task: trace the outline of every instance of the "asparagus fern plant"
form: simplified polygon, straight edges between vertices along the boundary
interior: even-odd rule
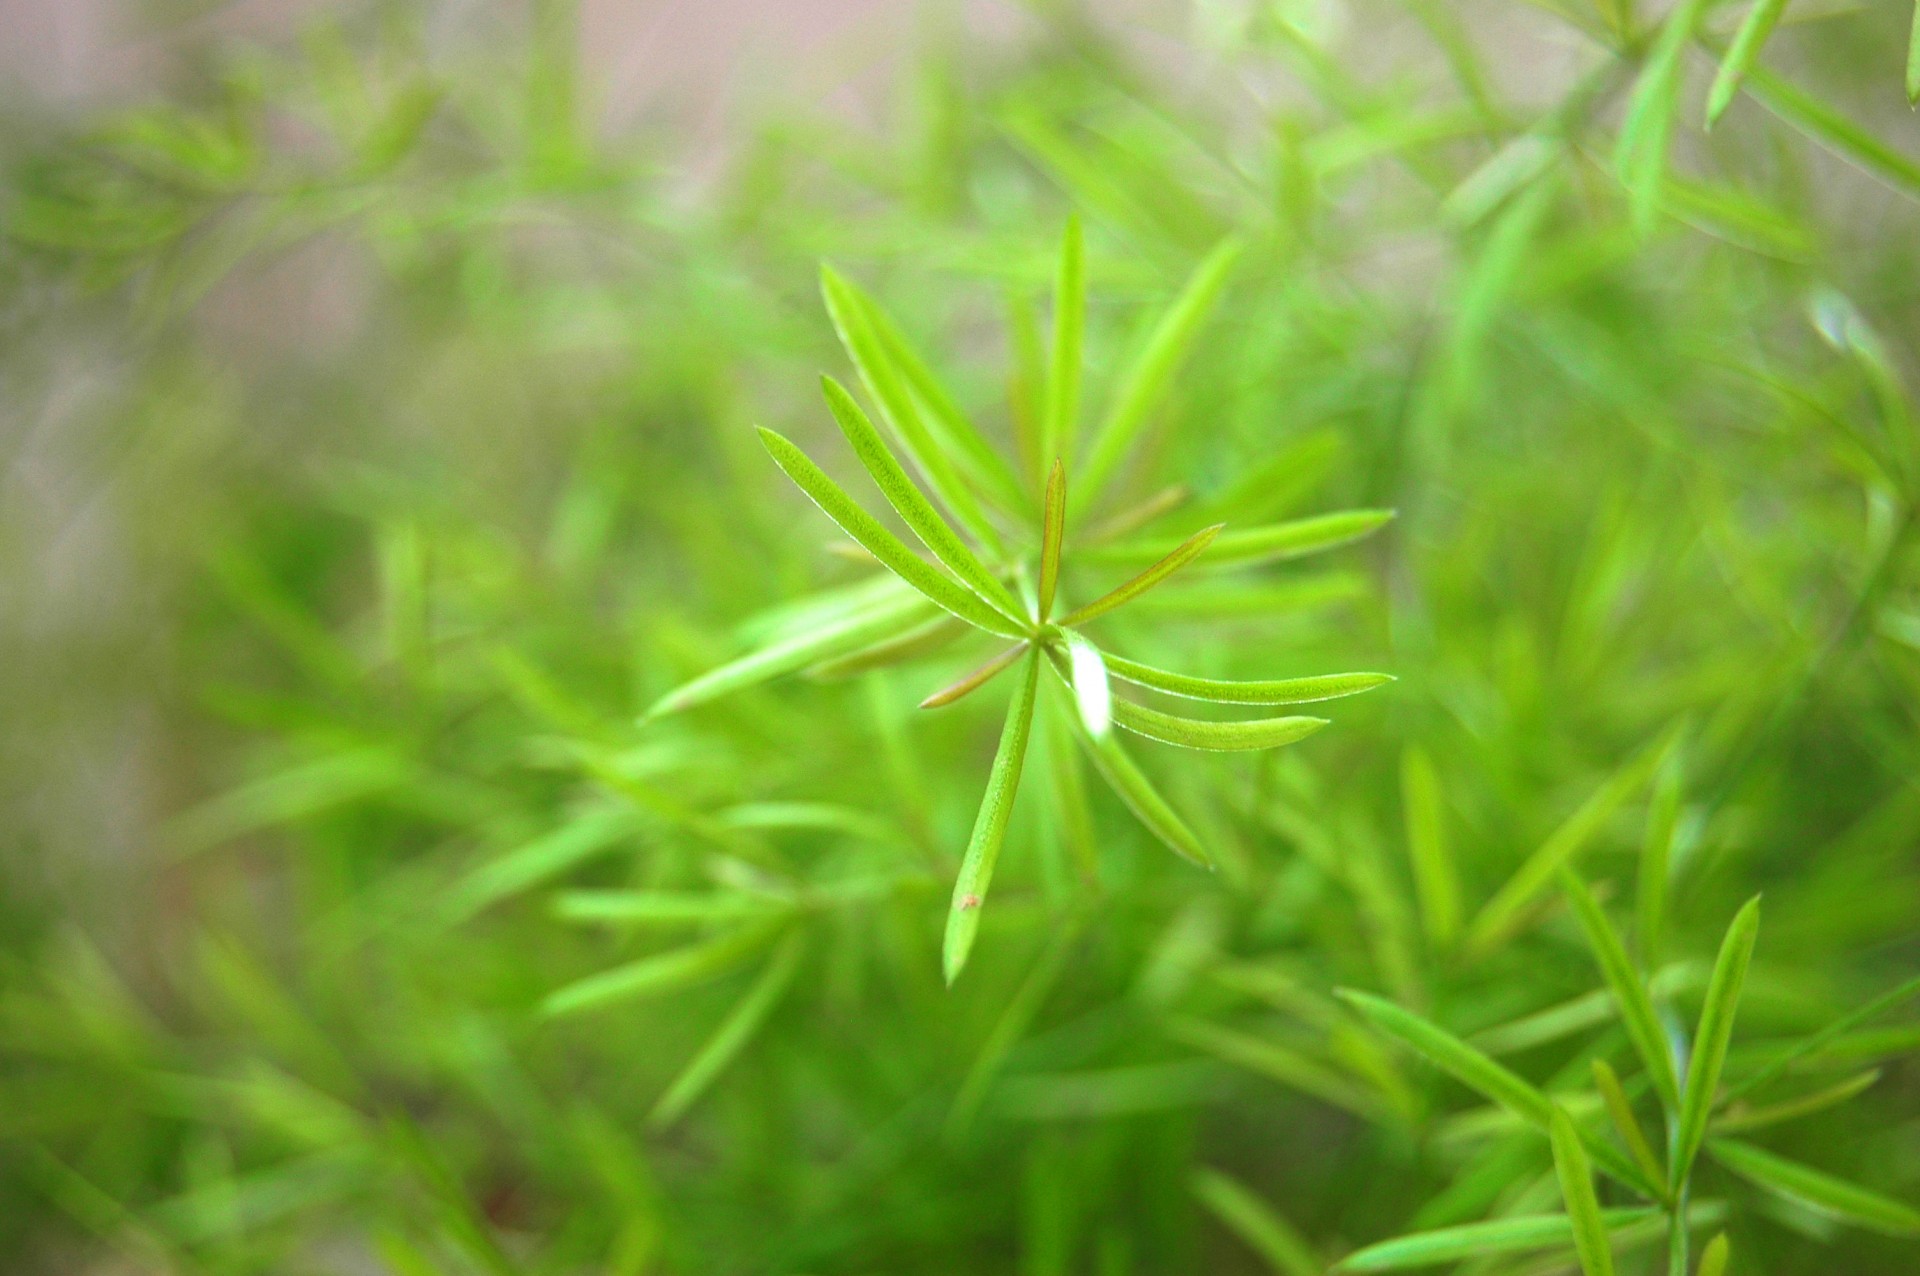
[[[918,484],[851,393],[829,375],[821,380],[826,404],[853,452],[892,510],[932,556],[931,563],[874,517],[790,439],[763,427],[759,437],[781,471],[892,578],[848,615],[739,658],[669,693],[648,714],[668,713],[793,669],[862,670],[907,661],[978,633],[1001,647],[974,670],[926,695],[922,708],[950,706],[1013,670],[1014,686],[984,793],[953,888],[943,947],[944,978],[957,979],[971,951],[1022,775],[1045,672],[1059,690],[1072,730],[1098,773],[1136,818],[1174,853],[1201,867],[1213,865],[1202,840],[1135,762],[1112,728],[1176,747],[1212,751],[1265,750],[1297,742],[1328,724],[1325,718],[1300,714],[1217,720],[1170,713],[1113,693],[1113,680],[1174,697],[1235,706],[1277,708],[1329,700],[1370,690],[1392,680],[1382,673],[1359,672],[1253,681],[1213,679],[1166,670],[1110,652],[1084,630],[1185,570],[1232,570],[1327,550],[1372,534],[1393,516],[1390,510],[1355,509],[1230,531],[1222,522],[1163,538],[1146,533],[1185,505],[1184,492],[1171,488],[1098,522],[1102,497],[1155,412],[1230,275],[1240,246],[1224,242],[1202,262],[1118,382],[1111,407],[1084,450],[1077,446],[1086,300],[1084,236],[1078,218],[1069,218],[1061,241],[1053,306],[1052,343],[1036,451],[1049,462],[1037,493],[996,453],[874,299],[829,268],[823,272],[823,294],[838,334],[894,439],[926,483]],[[1073,606],[1066,589],[1129,570],[1133,573]]]

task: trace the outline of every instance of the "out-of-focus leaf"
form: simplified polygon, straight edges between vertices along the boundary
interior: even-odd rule
[[[1665,1035],[1646,986],[1596,899],[1577,875],[1564,869],[1560,879],[1616,1004],[1624,1027],[1647,1072],[1655,1091],[1669,1112],[1679,1110],[1679,1087]]]
[[[707,1089],[748,1044],[777,1005],[797,971],[803,951],[803,937],[797,933],[786,936],[757,980],[669,1087],[649,1113],[649,1124],[657,1127],[674,1123]]]
[[[1223,241],[1199,264],[1182,291],[1157,322],[1136,357],[1119,376],[1114,396],[1077,475],[1076,508],[1086,507],[1096,500],[1169,390],[1187,354],[1218,301],[1244,248],[1238,240]]]
[[[1337,1270],[1363,1272],[1394,1271],[1441,1265],[1489,1256],[1571,1246],[1575,1238],[1573,1221],[1565,1214],[1525,1215],[1416,1233],[1369,1245],[1339,1261]],[[1651,1209],[1634,1208],[1602,1210],[1601,1223],[1608,1229],[1621,1228],[1653,1216]]]
[[[1065,491],[1065,470],[1063,461],[1056,456],[1049,471],[1045,489],[1041,538],[1040,576],[1038,588],[1038,615],[1043,622],[1051,617],[1059,576],[1067,506]]]
[[[1920,1213],[1911,1206],[1751,1145],[1719,1138],[1711,1143],[1709,1151],[1717,1162],[1749,1181],[1829,1216],[1876,1231],[1897,1236],[1920,1235]]]
[[[1876,1068],[1855,1075],[1835,1084],[1804,1095],[1760,1108],[1730,1110],[1712,1123],[1714,1133],[1738,1133],[1762,1128],[1802,1117],[1844,1103],[1874,1085],[1881,1076],[1881,1070]]]
[[[1737,93],[1748,70],[1755,62],[1787,6],[1787,0],[1753,0],[1730,47],[1720,64],[1709,93],[1706,109],[1706,124],[1710,129],[1718,120]]]
[[[1281,1276],[1322,1276],[1326,1266],[1303,1236],[1262,1199],[1239,1181],[1215,1170],[1201,1169],[1193,1175],[1192,1192],[1224,1225],[1264,1259],[1273,1272]]]
[[[1074,454],[1083,366],[1083,340],[1086,298],[1083,234],[1078,214],[1070,214],[1063,232],[1054,292],[1054,316],[1042,435],[1043,457],[1071,460]]]
[[[1402,754],[1401,789],[1405,832],[1423,924],[1431,945],[1443,950],[1451,946],[1459,930],[1462,915],[1458,874],[1446,830],[1444,800],[1439,779],[1427,754],[1416,747],[1409,747]]]
[[[1565,1113],[1556,1106],[1551,1113],[1549,1134],[1556,1171],[1573,1235],[1575,1249],[1585,1276],[1613,1276],[1614,1268],[1607,1227],[1593,1185],[1591,1166],[1579,1134]]]
[[[780,919],[751,923],[698,944],[639,959],[564,986],[548,996],[542,1004],[542,1011],[549,1016],[571,1015],[625,1001],[666,994],[720,976],[746,962],[776,937],[785,923]]]
[[[1266,1076],[1302,1093],[1365,1117],[1376,1118],[1385,1110],[1376,1095],[1317,1060],[1285,1044],[1188,1017],[1169,1020],[1164,1029],[1172,1039],[1260,1075]]]
[[[1614,1128],[1626,1146],[1635,1163],[1651,1182],[1665,1190],[1665,1174],[1633,1111],[1631,1104],[1613,1069],[1605,1060],[1596,1058],[1592,1062],[1592,1071],[1596,1085]]]

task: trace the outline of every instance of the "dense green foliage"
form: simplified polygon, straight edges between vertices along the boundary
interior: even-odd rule
[[[18,1271],[518,1273],[1310,1273],[1454,1264],[1462,1273],[1904,1273],[1918,1263],[1920,922],[1920,438],[1912,394],[1920,177],[1902,85],[1912,16],[1889,7],[1446,5],[1197,4],[1187,44],[1142,50],[1051,4],[1012,49],[939,36],[900,58],[898,106],[878,133],[794,108],[729,146],[708,182],[669,131],[608,139],[592,118],[564,2],[474,18],[370,4],[284,47],[196,47],[155,106],[96,119],[8,106],[0,306],[0,1250]]]

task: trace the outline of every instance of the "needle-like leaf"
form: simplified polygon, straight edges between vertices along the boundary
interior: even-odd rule
[[[1574,1246],[1585,1276],[1615,1276],[1607,1229],[1593,1185],[1591,1166],[1578,1132],[1565,1113],[1555,1104],[1550,1115],[1549,1134],[1556,1171],[1573,1234]]]
[[[885,566],[928,599],[963,620],[994,633],[1013,638],[1025,637],[1025,625],[952,580],[922,559],[856,503],[796,446],[774,431],[761,428],[761,440],[782,470],[835,522]]]
[[[661,697],[647,712],[646,718],[664,716],[796,671],[876,642],[892,641],[915,629],[931,612],[920,596],[905,593],[814,629],[793,634],[715,668]]]
[[[1113,720],[1125,729],[1160,742],[1198,750],[1221,751],[1263,750],[1293,743],[1328,725],[1328,720],[1307,715],[1234,721],[1200,720],[1171,715],[1125,701],[1113,703]]]
[[[1883,1073],[1876,1067],[1855,1075],[1833,1085],[1779,1103],[1752,1109],[1732,1109],[1714,1121],[1712,1128],[1715,1133],[1733,1133],[1749,1131],[1796,1119],[1844,1103],[1874,1085]]]
[[[1508,1069],[1438,1025],[1378,996],[1350,989],[1337,989],[1335,993],[1354,1007],[1377,1028],[1412,1048],[1434,1065],[1538,1129],[1547,1131],[1554,1106],[1545,1094]],[[1650,1197],[1659,1198],[1658,1188],[1627,1156],[1582,1132],[1582,1137],[1592,1158],[1612,1177]]]
[[[1562,869],[1562,887],[1572,906],[1617,1006],[1624,1027],[1647,1072],[1656,1093],[1669,1113],[1679,1110],[1679,1088],[1667,1043],[1644,981],[1634,968],[1619,938],[1592,893],[1573,872]]]
[[[822,294],[835,329],[867,388],[906,451],[941,501],[994,559],[1004,552],[997,534],[973,493],[957,474],[947,454],[933,438],[919,412],[911,390],[890,357],[880,333],[876,331],[861,292],[824,264],[821,273]]]
[[[1677,103],[1682,54],[1706,8],[1706,0],[1683,0],[1672,9],[1643,65],[1619,133],[1615,153],[1616,169],[1628,192],[1636,224],[1648,226],[1657,207]]]
[[[1715,1140],[1709,1150],[1717,1162],[1749,1181],[1831,1217],[1891,1235],[1904,1236],[1920,1234],[1920,1212],[1905,1204],[1751,1145],[1730,1140]]]
[[[936,614],[929,620],[904,632],[807,667],[805,671],[808,677],[821,681],[833,681],[916,659],[939,652],[973,631],[971,626],[949,614]]]
[[[1280,1276],[1323,1276],[1325,1265],[1305,1239],[1265,1201],[1237,1180],[1209,1168],[1195,1173],[1191,1186],[1196,1197],[1228,1228],[1266,1261],[1270,1268]]]
[[[1757,936],[1761,908],[1757,895],[1739,911],[1724,937],[1705,996],[1686,1078],[1675,1135],[1670,1178],[1675,1183],[1685,1183],[1693,1160],[1704,1137],[1730,1041],[1739,1000]]]
[[[1045,413],[1042,424],[1043,456],[1072,458],[1079,406],[1085,305],[1084,249],[1082,229],[1077,213],[1068,217],[1062,238],[1055,290],[1053,324]]]
[[[1347,1256],[1336,1266],[1340,1271],[1377,1272],[1436,1266],[1487,1256],[1563,1247],[1575,1243],[1574,1223],[1566,1213],[1518,1216],[1421,1232],[1370,1245]],[[1654,1211],[1644,1208],[1602,1210],[1601,1222],[1607,1228],[1620,1228],[1653,1217]]]
[[[1179,856],[1202,867],[1213,868],[1212,861],[1199,839],[1141,771],[1113,733],[1098,741],[1088,737],[1082,728],[1082,737],[1102,778],[1143,825]]]
[[[1736,95],[1746,74],[1759,55],[1787,6],[1787,0],[1754,0],[1739,28],[1732,44],[1721,62],[1709,93],[1706,111],[1706,122],[1709,129],[1715,124]]]
[[[1183,360],[1220,297],[1244,248],[1238,240],[1229,239],[1216,246],[1195,270],[1183,290],[1158,321],[1139,354],[1120,377],[1113,402],[1099,428],[1077,477],[1076,509],[1091,505],[1122,461],[1154,411],[1164,399]]]
[[[1066,514],[1065,471],[1062,461],[1056,457],[1048,474],[1045,491],[1043,514],[1040,568],[1038,591],[1038,619],[1044,623],[1051,616],[1059,575]]]
[[[1642,969],[1652,970],[1660,963],[1663,946],[1672,849],[1677,828],[1681,797],[1681,777],[1677,754],[1669,756],[1656,775],[1639,865],[1636,901],[1636,939]]]
[[[1772,1057],[1762,1068],[1747,1078],[1729,1088],[1726,1099],[1730,1102],[1763,1087],[1779,1077],[1795,1062],[1817,1052],[1839,1037],[1920,993],[1920,976],[1906,981],[1864,1005],[1840,1017]]]
[[[926,547],[962,581],[999,610],[1017,617],[1020,607],[1006,587],[992,574],[950,526],[895,459],[871,421],[842,385],[830,377],[822,377],[823,393],[831,411],[851,447],[889,503]]]
[[[1159,561],[1101,597],[1077,609],[1061,620],[1062,625],[1078,625],[1123,605],[1164,581],[1203,553],[1221,533],[1223,525],[1215,524],[1196,533]]]
[[[1909,48],[1905,74],[1905,93],[1910,104],[1920,103],[1920,4],[1916,4],[1914,17],[1910,27]]]
[[[666,1090],[649,1114],[648,1123],[658,1128],[675,1122],[709,1087],[750,1042],[776,1006],[797,972],[803,949],[803,936],[796,933],[785,938],[755,983]]]
[[[791,910],[792,904],[782,899],[746,893],[608,890],[580,890],[563,893],[554,900],[553,915],[559,919],[578,922],[636,926],[681,926],[710,924],[717,921],[743,920]]]
[[[1638,789],[1669,748],[1675,736],[1670,732],[1618,770],[1557,828],[1479,911],[1466,931],[1465,944],[1469,954],[1482,955],[1495,949],[1517,930],[1534,902],[1563,866],[1572,864],[1621,805]]]
[[[1703,1250],[1695,1276],[1725,1276],[1729,1257],[1729,1243],[1725,1234],[1721,1233],[1714,1236]]]
[[[943,965],[946,982],[952,984],[966,963],[978,929],[980,916],[1004,837],[1021,777],[1033,716],[1040,658],[1036,647],[1030,655],[1016,685],[965,856],[955,882],[943,947]]]
[[[1439,780],[1425,751],[1410,746],[1402,756],[1401,788],[1407,843],[1422,919],[1429,941],[1437,949],[1449,948],[1458,934],[1462,913],[1458,875],[1446,831],[1444,802]]]
[[[1358,694],[1395,681],[1391,675],[1376,673],[1347,673],[1278,680],[1235,681],[1197,677],[1160,669],[1104,652],[1110,675],[1142,686],[1184,698],[1226,704],[1273,706],[1317,702]]]
[[[1665,1174],[1632,1109],[1631,1104],[1613,1069],[1604,1059],[1592,1060],[1592,1074],[1610,1119],[1634,1161],[1650,1180],[1664,1188]]]
[[[564,986],[546,998],[541,1009],[549,1016],[567,1015],[601,1007],[614,1002],[659,995],[712,979],[738,966],[770,942],[785,923],[780,918],[741,927],[702,943],[637,960]]]
[[[949,685],[931,694],[920,702],[919,707],[924,709],[942,707],[958,700],[983,686],[1016,661],[1028,648],[1028,644],[1016,644]]]
[[[1296,558],[1326,550],[1366,537],[1394,518],[1393,510],[1360,510],[1338,512],[1267,525],[1222,532],[1211,542],[1201,560],[1208,566],[1240,565]],[[1089,547],[1083,555],[1091,561],[1137,561],[1161,559],[1177,551],[1183,543],[1165,539]]]

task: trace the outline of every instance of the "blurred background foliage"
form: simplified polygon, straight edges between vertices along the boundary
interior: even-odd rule
[[[1756,891],[1766,908],[1726,1071],[1738,1079],[1913,974],[1920,903],[1920,564],[1914,553],[1920,160],[1901,87],[1910,13],[1880,2],[1793,5],[1710,132],[1702,112],[1744,6],[1195,0],[1145,34],[1090,7],[1035,3],[990,42],[937,6],[892,61],[877,120],[787,99],[703,151],[665,121],[603,128],[568,4],[336,5],[295,39],[242,42],[188,26],[172,78],[138,109],[85,112],[7,101],[0,297],[0,1254],[27,1272],[1306,1273],[1397,1232],[1559,1208],[1548,1146],[1393,1045],[1330,995],[1367,988],[1430,1016],[1577,1108],[1597,1056],[1629,1072],[1629,1044],[1551,881],[1481,912],[1538,847],[1581,866],[1677,1022],[1691,1024],[1729,918]],[[754,440],[763,423],[831,456],[817,373],[847,374],[815,287],[823,258],[879,296],[993,434],[1036,393],[1059,226],[1076,210],[1087,225],[1089,402],[1198,263],[1230,233],[1247,251],[1128,479],[1142,498],[1162,479],[1256,519],[1374,505],[1400,517],[1363,546],[1153,595],[1150,658],[1225,677],[1385,669],[1398,683],[1338,706],[1329,729],[1279,755],[1142,754],[1220,861],[1212,875],[1170,857],[1104,793],[1091,795],[1093,867],[1077,866],[1048,785],[1028,779],[971,967],[951,991],[940,980],[940,917],[998,730],[1004,688],[929,714],[914,704],[969,661],[767,685],[663,721],[636,720],[666,690],[796,623],[794,598],[860,577]],[[1878,1071],[1851,1102],[1743,1137],[1899,1200],[1920,1197],[1919,1019],[1897,1006],[1798,1057],[1770,1102]],[[1741,1272],[1910,1272],[1916,1249],[1709,1165],[1696,1183]],[[652,957],[621,995],[570,1015],[555,991]],[[1473,1273],[1574,1271],[1571,1249],[1467,1260]],[[1666,1270],[1664,1253],[1620,1234],[1622,1271]]]

